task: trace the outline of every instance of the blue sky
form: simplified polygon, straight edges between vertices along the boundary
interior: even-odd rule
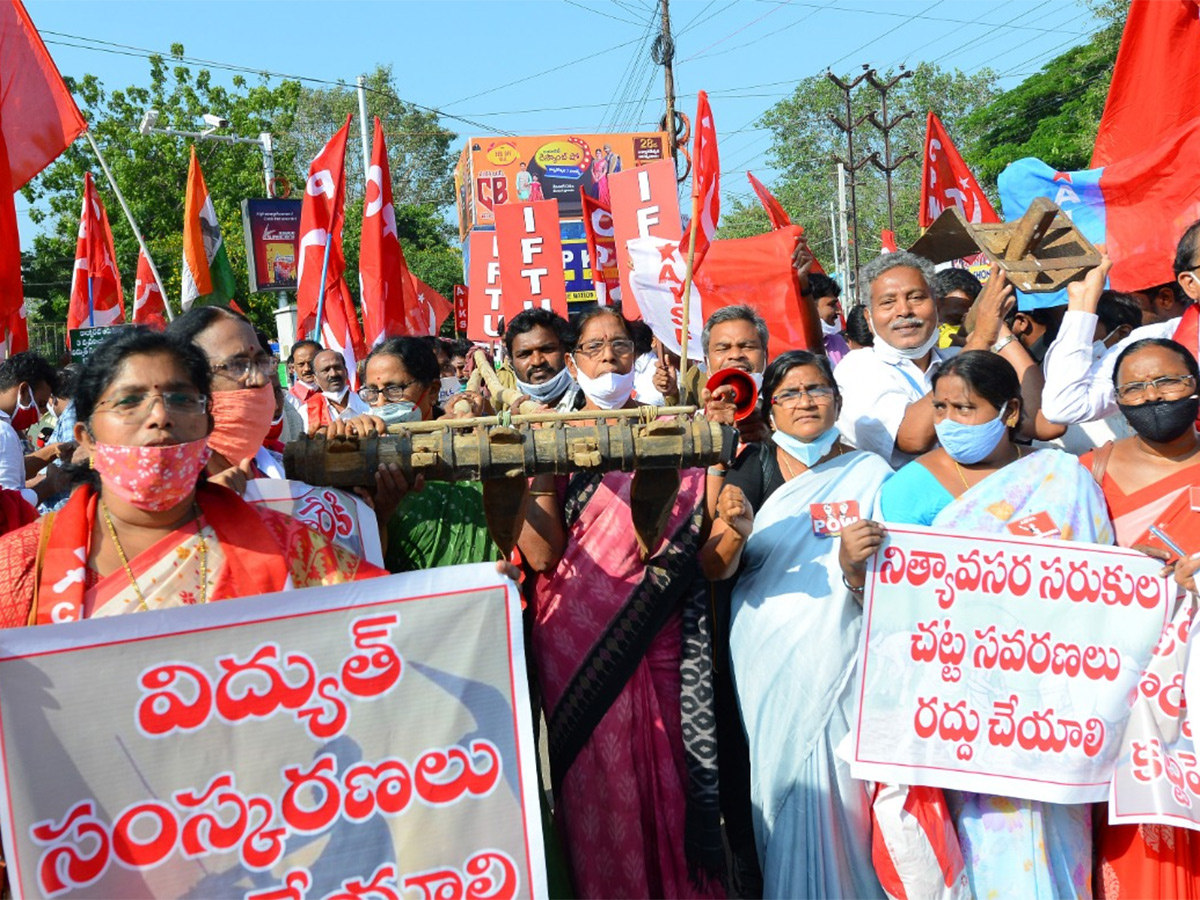
[[[445,124],[466,137],[495,132],[535,134],[645,130],[655,128],[663,112],[663,73],[649,58],[649,45],[659,28],[658,0],[492,0],[269,2],[258,0],[139,0],[26,0],[27,8],[64,75],[96,74],[109,90],[148,81],[148,64],[141,50],[167,52],[172,42],[182,42],[189,57],[352,85],[356,75],[381,63],[391,63],[401,97],[446,113]],[[926,60],[970,72],[988,65],[1001,74],[1001,86],[1013,86],[1063,50],[1085,40],[1100,24],[1078,0],[669,0],[676,45],[675,78],[679,109],[692,113],[697,89],[708,90],[717,127],[726,195],[746,193],[745,169],[749,168],[770,184],[769,133],[755,125],[762,112],[788,94],[797,80],[829,69],[846,76],[867,62],[881,69]],[[17,208],[24,246],[32,233],[25,200],[18,195]],[[233,74],[214,70],[215,78],[227,81]]]

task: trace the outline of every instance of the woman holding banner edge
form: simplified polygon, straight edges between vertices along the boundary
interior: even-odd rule
[[[766,897],[883,897],[871,860],[871,785],[851,778],[848,765],[834,754],[836,746],[850,731],[862,607],[841,580],[838,534],[865,536],[869,524],[862,519],[843,525],[840,515],[856,519],[850,503],[870,514],[880,488],[893,471],[881,457],[843,445],[835,425],[841,398],[827,359],[806,351],[788,351],[772,362],[764,374],[761,404],[774,433],[773,441],[747,447],[729,474],[717,502],[718,517],[700,557],[705,574],[714,581],[738,576],[732,590],[729,654],[741,717],[749,741],[753,824]],[[826,516],[818,523],[811,512],[815,505]]]
[[[200,479],[210,452],[206,443],[214,422],[208,410],[209,362],[197,347],[168,335],[135,328],[99,347],[80,375],[75,399],[78,417],[74,436],[91,455],[91,469],[77,472],[78,484],[64,508],[0,539],[0,580],[9,585],[0,608],[0,627],[50,623],[195,604],[298,587],[338,583],[386,574],[333,544],[301,522],[268,510],[249,506],[235,493]]]
[[[1112,543],[1112,529],[1100,489],[1073,455],[1053,449],[1028,450],[1013,441],[1023,414],[1017,373],[1005,359],[986,351],[967,351],[949,361],[933,378],[933,406],[939,447],[903,467],[881,490],[880,509],[884,522],[924,525],[963,532],[1012,533],[1104,544]],[[888,846],[903,846],[914,820],[899,813],[917,802],[933,817],[949,815],[957,841],[937,849],[938,870],[928,873],[930,883],[948,883],[944,872],[963,871],[973,896],[1034,896],[1080,898],[1092,896],[1091,806],[1054,804],[958,791],[880,785],[876,800],[876,867],[890,896],[914,895],[905,877],[886,872],[890,863],[904,863],[891,857]],[[844,571],[851,583],[864,584],[866,562],[875,549],[864,546],[846,558]]]

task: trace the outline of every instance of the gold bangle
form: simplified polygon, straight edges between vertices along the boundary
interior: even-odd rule
[[[546,491],[530,490],[528,492],[530,496],[538,497],[543,496],[557,496],[557,491],[553,490]]]

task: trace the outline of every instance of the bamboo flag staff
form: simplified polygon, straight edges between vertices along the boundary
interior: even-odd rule
[[[701,199],[698,191],[697,180],[693,178],[691,218],[689,228],[689,242],[682,296],[681,334],[681,353],[680,386],[686,385],[689,368],[690,326],[690,297],[692,285],[696,242],[696,233]]]

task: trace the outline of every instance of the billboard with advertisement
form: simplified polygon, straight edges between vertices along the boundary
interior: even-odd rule
[[[462,151],[455,173],[455,183],[461,241],[472,228],[494,226],[493,208],[508,202],[558,199],[560,216],[566,219],[582,215],[579,188],[608,203],[608,177],[612,174],[667,157],[667,140],[664,132],[646,132],[602,135],[500,136],[471,138]]]
[[[297,285],[298,267],[298,240],[302,201],[282,199],[246,199],[241,202],[246,247],[250,292],[258,292],[295,290]]]

